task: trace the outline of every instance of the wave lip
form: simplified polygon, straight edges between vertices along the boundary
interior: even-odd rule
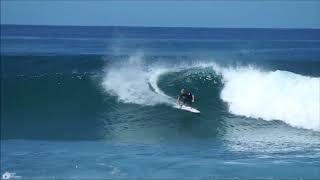
[[[269,72],[262,72],[253,68],[234,68],[232,69],[223,69],[222,72],[225,82],[224,88],[221,93],[221,98],[228,103],[230,112],[237,115],[255,118],[261,118],[265,120],[280,120],[292,126],[300,128],[310,129],[318,131],[320,130],[320,78],[315,78],[304,76],[289,72],[280,70]]]

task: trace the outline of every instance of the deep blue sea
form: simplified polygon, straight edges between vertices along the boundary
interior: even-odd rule
[[[122,27],[31,26],[1,25],[1,176],[5,179],[187,179],[320,179],[320,29],[238,29],[216,28],[168,28]],[[200,115],[175,108],[175,101],[182,87],[195,94],[194,108],[201,110]]]

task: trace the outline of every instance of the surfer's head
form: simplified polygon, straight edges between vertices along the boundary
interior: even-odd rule
[[[186,92],[186,90],[185,89],[181,89],[181,94],[187,93]]]

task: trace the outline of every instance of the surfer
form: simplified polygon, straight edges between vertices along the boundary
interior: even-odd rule
[[[192,106],[192,104],[194,101],[194,95],[189,92],[188,93],[185,89],[181,89],[181,93],[178,98],[177,101],[178,104],[183,105]]]

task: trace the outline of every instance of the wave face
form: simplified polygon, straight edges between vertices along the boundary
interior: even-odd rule
[[[294,127],[319,131],[319,77],[313,77],[282,70],[266,69],[256,66],[225,64],[211,60],[190,60],[183,57],[176,59],[165,57],[148,57],[141,53],[136,53],[131,56],[107,56],[103,58],[96,56],[3,56],[2,64],[4,68],[2,79],[2,115],[1,122],[2,126],[1,137],[5,139],[18,138],[45,139],[95,139],[116,138],[125,139],[132,137],[145,140],[145,135],[140,134],[141,129],[149,136],[151,141],[161,138],[180,139],[190,134],[188,127],[184,127],[181,134],[180,124],[187,119],[194,119],[200,122],[196,128],[192,130],[195,137],[210,137],[223,136],[234,127],[244,130],[249,127],[243,126],[249,122],[250,129],[266,127],[258,123],[266,122],[276,127],[282,125],[276,122],[282,122]],[[202,113],[198,116],[175,109],[175,102],[181,88],[189,89],[195,95],[196,101],[193,106]],[[65,133],[58,131],[62,126]],[[231,119],[240,119],[236,121]]]

